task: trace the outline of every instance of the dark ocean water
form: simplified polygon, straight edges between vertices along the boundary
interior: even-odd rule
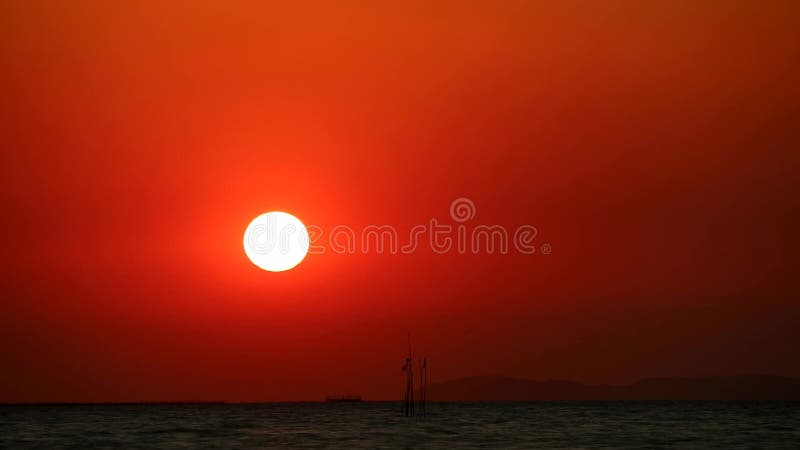
[[[9,448],[256,448],[283,446],[303,448],[335,447],[340,448],[521,448],[528,449],[641,448],[734,449],[747,448],[770,449],[800,449],[800,403],[768,402],[587,402],[525,403],[441,403],[429,405],[428,417],[404,418],[401,405],[395,402],[357,404],[292,403],[272,404],[87,405],[43,406],[0,406],[0,447]]]

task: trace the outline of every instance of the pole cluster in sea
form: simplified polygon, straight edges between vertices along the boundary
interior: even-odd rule
[[[415,415],[414,386],[413,359],[410,334],[409,333],[408,344],[408,355],[402,369],[406,376],[404,403],[404,416],[409,417]],[[419,401],[420,403],[419,408],[423,418],[426,413],[427,389],[428,378],[427,377],[427,355],[421,359]]]

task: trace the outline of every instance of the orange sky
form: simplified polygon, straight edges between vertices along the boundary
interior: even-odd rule
[[[369,398],[399,398],[406,332],[430,355],[432,380],[487,374],[623,383],[647,376],[761,373],[800,376],[799,286],[798,113],[800,105],[800,8],[795,1],[446,2],[308,3],[288,9],[264,2],[19,2],[0,5],[0,198],[2,233],[0,251],[0,401],[273,400],[319,399],[329,393],[357,392]],[[244,255],[241,236],[250,219],[268,210],[284,210],[322,228],[391,224],[405,230],[434,218],[446,221],[451,200],[470,197],[478,207],[474,223],[537,226],[537,242],[552,245],[552,255],[437,255],[425,250],[411,255],[312,255],[294,270],[276,275],[259,270]]]

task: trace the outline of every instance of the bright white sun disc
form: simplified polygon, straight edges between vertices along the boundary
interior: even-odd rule
[[[244,235],[244,250],[251,262],[262,269],[273,272],[286,271],[298,265],[306,256],[309,246],[309,236],[306,228],[301,221],[292,215],[284,212],[272,211],[258,216],[249,223]]]

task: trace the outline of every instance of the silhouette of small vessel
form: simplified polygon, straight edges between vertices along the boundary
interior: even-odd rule
[[[342,396],[327,396],[325,400],[326,403],[352,403],[363,402],[362,396],[354,395],[346,395]]]

